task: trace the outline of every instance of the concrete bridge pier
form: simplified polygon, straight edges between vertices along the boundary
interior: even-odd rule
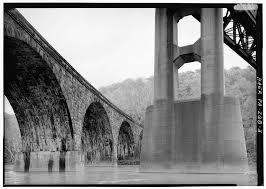
[[[148,113],[146,113],[147,129],[148,129],[144,134],[144,143],[147,143],[147,145],[144,144],[142,150],[142,160],[146,163],[141,163],[141,168],[142,170],[150,168],[159,170],[162,169],[169,168],[171,164],[172,154],[172,138],[171,136],[173,128],[173,102],[174,98],[173,81],[173,31],[175,25],[172,12],[165,8],[160,9],[156,9],[155,36],[155,55],[154,78],[154,106],[148,109]]]
[[[204,8],[170,9],[160,8],[156,9],[155,34],[155,56],[154,79],[154,105],[148,107],[145,116],[145,123],[142,144],[140,167],[140,171],[145,172],[166,172],[189,173],[204,173],[213,174],[222,173],[233,174],[239,178],[244,179],[243,174],[247,169],[247,156],[244,133],[239,102],[237,98],[224,96],[224,71],[223,48],[223,20],[221,8]],[[181,101],[177,100],[178,70],[182,65],[192,61],[197,61],[201,62],[201,98]],[[200,14],[201,22],[201,38],[192,45],[182,47],[178,47],[177,42],[177,20],[192,14]],[[225,178],[226,183],[229,178]]]
[[[201,123],[200,128],[202,132],[201,139],[201,157],[202,165],[201,172],[216,173],[220,172],[225,173],[242,173],[247,170],[247,154],[245,144],[245,140],[239,102],[237,98],[224,96],[224,71],[223,32],[223,17],[222,8],[202,8],[201,11],[201,74]]]
[[[223,127],[223,117],[222,110],[223,112],[224,94],[224,73],[223,50],[223,25],[222,8],[201,8],[201,64],[202,62],[201,71],[201,117],[202,121],[201,128],[203,136],[201,137],[202,147],[202,162],[206,167],[208,164],[209,169],[213,169],[214,173],[219,168],[222,161],[222,156],[221,152],[223,151],[221,143],[221,137],[219,134],[219,127]]]

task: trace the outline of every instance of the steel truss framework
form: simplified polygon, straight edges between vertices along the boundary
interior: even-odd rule
[[[240,10],[238,11],[234,9],[234,5],[229,5],[231,6],[226,6],[226,13],[224,17],[223,16],[224,38],[224,43],[226,44],[246,61],[254,68],[257,69],[256,58],[256,10],[253,11],[249,10]],[[193,17],[197,19],[200,23],[200,15],[198,14],[193,14]]]
[[[256,13],[252,11],[237,11],[232,8],[227,8],[227,12],[223,18],[224,24],[223,22],[224,30],[224,42],[238,54],[245,60],[254,68],[256,69],[257,68],[256,63],[256,21],[254,16]]]

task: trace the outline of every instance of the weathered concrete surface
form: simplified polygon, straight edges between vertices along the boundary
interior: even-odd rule
[[[165,7],[160,9],[156,9],[155,17],[155,52],[154,75],[154,103],[158,100],[173,100],[173,46],[175,45],[173,39],[174,24],[173,19],[173,15]]]
[[[92,103],[99,103],[104,109],[108,118],[110,126],[110,137],[112,141],[112,154],[110,158],[113,162],[117,162],[117,147],[120,127],[124,121],[128,122],[132,131],[134,145],[133,150],[139,153],[139,147],[138,142],[142,127],[131,118],[115,106],[92,86],[65,60],[49,44],[23,17],[18,11],[11,9],[4,12],[4,69],[5,74],[4,87],[4,93],[13,107],[16,116],[18,121],[22,136],[23,152],[36,152],[45,151],[49,152],[56,151],[60,152],[77,151],[81,151],[84,121],[87,110]],[[106,141],[100,141],[102,145]],[[111,148],[108,145],[106,151]]]
[[[175,137],[173,153],[174,153],[173,158],[169,160],[169,166],[167,170],[159,164],[157,165],[150,161],[153,157],[153,150],[155,151],[154,143],[158,140],[152,136],[153,132],[151,131],[154,127],[151,120],[154,119],[152,113],[155,110],[153,106],[148,107],[146,112],[143,143],[143,150],[141,156],[141,163],[140,170],[146,172],[152,172],[156,171],[186,173],[236,173],[241,174],[248,170],[247,157],[242,119],[240,109],[240,105],[238,99],[230,97],[225,97],[224,104],[218,107],[220,110],[222,119],[211,124],[218,125],[216,133],[212,133],[214,138],[219,138],[218,144],[220,148],[214,149],[207,154],[210,157],[206,157],[206,141],[209,140],[206,136],[205,131],[206,133],[205,127],[202,123],[202,103],[200,99],[194,99],[187,101],[176,101],[174,105],[175,119],[175,131],[174,135]],[[219,152],[220,157],[213,162],[207,161],[212,158],[216,152]]]
[[[218,104],[223,99],[224,93],[224,77],[223,46],[223,25],[222,8],[202,8],[201,11],[201,63],[202,61],[201,68],[201,91],[202,95],[213,95],[211,94],[217,95]]]
[[[222,152],[224,148],[223,143],[223,138],[220,134],[220,127],[226,127],[225,122],[226,118],[223,117],[224,93],[224,73],[223,50],[223,25],[222,8],[202,8],[201,11],[201,80],[201,115],[202,129],[204,132],[204,140],[202,145],[204,146],[203,153],[203,157],[204,164],[209,166],[205,168],[213,171],[213,172],[221,167],[222,157],[223,157]],[[237,116],[235,121],[238,121]]]
[[[173,16],[169,10],[165,8],[156,9],[155,18],[155,56],[154,79],[154,109],[152,121],[153,126],[151,131],[152,135],[150,135],[152,142],[151,149],[151,158],[149,163],[154,164],[159,166],[168,167],[169,161],[172,155],[171,152],[172,137],[171,136],[173,124],[173,100],[174,96],[173,79],[173,47],[176,45],[174,41],[173,34],[176,30]],[[147,149],[143,149],[144,151]]]

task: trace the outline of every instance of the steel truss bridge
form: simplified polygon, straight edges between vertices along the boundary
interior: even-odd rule
[[[230,5],[226,5],[226,13],[223,18],[224,36],[224,43],[226,44],[246,61],[254,68],[257,69],[256,58],[256,33],[257,35],[256,28],[256,20],[257,10],[235,10],[234,6],[238,6],[236,4],[232,4]],[[200,15],[198,14],[194,14],[193,17],[200,21]]]

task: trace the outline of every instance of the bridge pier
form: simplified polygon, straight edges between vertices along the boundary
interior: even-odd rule
[[[223,127],[223,116],[224,94],[224,73],[223,50],[223,24],[222,9],[220,8],[213,9],[207,8],[202,8],[201,11],[201,80],[201,103],[202,127],[204,139],[202,142],[203,148],[202,160],[205,166],[210,165],[210,168],[215,172],[221,165],[222,161],[222,157],[223,145],[221,145],[222,141],[223,140],[219,134],[219,127]]]
[[[223,21],[221,8],[183,9],[175,9],[156,8],[155,27],[155,56],[154,79],[154,105],[150,106],[146,109],[144,130],[142,144],[140,167],[140,171],[145,172],[166,172],[189,173],[230,173],[242,175],[248,168],[244,134],[239,102],[237,98],[224,96],[224,74],[223,51]],[[202,63],[201,72],[201,98],[197,99],[182,101],[174,101],[177,96],[177,85],[178,69],[185,63],[196,60]],[[177,47],[177,36],[176,25],[178,20],[190,14],[200,14],[201,20],[201,38],[193,45],[182,47]]]
[[[52,151],[40,151],[38,152],[20,152],[16,153],[15,158],[14,170],[16,171],[23,172],[27,172],[42,171],[46,172],[69,171],[79,171],[83,169],[84,165],[83,163],[84,163],[81,159],[81,152],[79,151],[66,151],[62,156],[62,153],[58,151],[50,152]]]
[[[143,145],[142,152],[143,156],[148,149],[151,154],[149,154],[149,160],[144,164],[147,166],[157,167],[158,169],[165,168],[169,167],[172,155],[171,145],[172,143],[172,137],[171,137],[173,126],[173,100],[174,96],[173,81],[173,45],[174,47],[173,38],[173,32],[174,28],[173,15],[168,9],[164,8],[160,9],[156,9],[155,38],[155,56],[154,79],[154,105],[151,112],[150,117],[151,121],[148,123],[151,128],[152,135],[150,136],[152,142],[149,142],[149,145]],[[144,141],[148,137],[144,134]]]

